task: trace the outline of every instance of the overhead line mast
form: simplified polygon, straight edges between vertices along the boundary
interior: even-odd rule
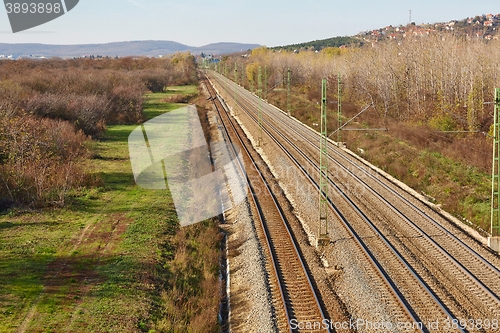
[[[500,254],[500,113],[500,90],[498,87],[495,91],[495,100],[493,134],[493,152],[492,175],[491,213],[491,237],[488,238],[488,246],[493,250]]]
[[[320,178],[319,185],[320,189],[319,196],[319,223],[318,246],[327,246],[330,242],[328,216],[328,208],[329,210],[328,201],[328,148],[327,125],[327,98],[326,96],[327,80],[323,78],[322,83],[321,116],[320,156]]]
[[[259,129],[258,146],[260,147],[262,144],[263,139],[262,136],[262,73],[261,66],[259,66],[258,69],[258,95],[259,99],[258,110],[258,121]]]
[[[236,84],[234,87],[234,105],[233,112],[236,116],[237,97],[237,91],[236,93],[237,88],[236,85],[239,85],[238,74],[238,68],[237,63],[235,63],[234,74],[234,80]]]
[[[338,77],[338,130],[339,128],[337,135],[337,144],[339,148],[341,146],[342,138],[342,134],[341,130],[342,124],[342,88],[341,75],[339,72]]]
[[[287,110],[288,116],[291,116],[290,99],[290,86],[291,76],[291,72],[290,68],[288,68],[287,73],[288,74],[287,79]]]

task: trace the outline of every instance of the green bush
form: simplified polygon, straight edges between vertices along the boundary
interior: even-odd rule
[[[453,119],[451,115],[443,114],[445,115],[439,115],[434,117],[430,119],[429,124],[432,128],[438,131],[453,131],[457,130],[457,124],[455,120]]]

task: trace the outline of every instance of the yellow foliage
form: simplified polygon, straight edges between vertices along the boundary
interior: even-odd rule
[[[259,64],[257,63],[251,63],[246,66],[246,75],[248,79],[251,83],[254,83],[255,81],[256,76],[257,76]]]
[[[327,47],[322,50],[321,53],[327,56],[333,57],[334,56],[338,56],[342,54],[341,49],[334,47]]]
[[[263,46],[252,50],[252,54],[251,52],[252,57],[266,56],[268,54],[269,50],[266,46]]]

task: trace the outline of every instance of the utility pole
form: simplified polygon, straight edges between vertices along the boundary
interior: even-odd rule
[[[234,75],[235,81],[236,84],[239,85],[238,68],[237,63],[235,63]]]
[[[291,71],[289,67],[287,73],[288,73],[287,86],[287,110],[288,116],[291,116],[290,101],[290,87],[291,75]]]
[[[497,253],[500,253],[500,213],[499,211],[500,205],[500,147],[500,90],[498,87],[495,91],[494,126],[494,130],[493,134],[494,138],[493,147],[492,180],[491,210],[491,237],[488,238],[488,246]]]
[[[328,208],[329,210],[328,201],[328,150],[327,127],[327,108],[326,87],[327,81],[323,78],[322,83],[321,117],[320,155],[320,177],[319,186],[320,190],[319,197],[319,223],[318,246],[327,246],[330,242],[330,238],[328,230]]]
[[[205,69],[205,74],[207,73],[208,63],[208,59],[204,58],[203,57],[202,64],[204,71]]]
[[[260,147],[262,144],[262,93],[262,73],[260,65],[258,68],[258,95],[259,99],[258,110],[258,121],[259,129],[258,146]]]
[[[264,68],[264,86],[263,99],[266,100],[267,100],[267,85],[268,87],[267,80],[267,64]]]
[[[244,86],[245,78],[245,73],[244,66],[245,65],[241,64],[241,86],[245,87]]]
[[[253,93],[257,93],[256,89],[255,88],[255,75],[252,69],[251,78],[248,78],[250,82],[251,88],[251,92]]]
[[[341,75],[339,72],[338,77],[338,127],[339,129],[337,135],[337,144],[339,148],[341,146],[342,138],[342,133],[341,129],[342,123],[342,88]]]
[[[236,61],[235,63],[234,76],[234,80],[236,85],[234,86],[234,106],[233,111],[234,115],[236,115],[237,97],[237,89],[236,84],[237,86],[238,84],[238,69]]]

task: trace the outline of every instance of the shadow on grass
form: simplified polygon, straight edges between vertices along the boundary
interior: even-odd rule
[[[28,226],[52,226],[60,224],[59,222],[37,222],[21,223],[15,222],[15,223],[8,221],[3,221],[5,222],[0,222],[0,231],[3,229],[14,228]]]
[[[100,174],[107,188],[112,190],[123,191],[129,191],[131,186],[135,186],[135,181],[132,172],[104,172]]]
[[[101,189],[101,193],[90,198],[85,196],[80,196],[72,198],[71,202],[66,208],[71,211],[88,214],[102,214],[106,216],[117,213],[132,213],[143,210],[149,214],[154,213],[157,209],[166,213],[177,215],[172,201],[172,197],[169,190],[159,190],[143,189],[136,185],[133,176],[128,173],[113,172],[115,173],[106,173],[102,175],[105,180],[105,187]],[[101,197],[110,198],[102,200]]]
[[[38,296],[42,288],[42,280],[46,270],[47,266],[51,259],[51,255],[10,254],[9,251],[0,251],[0,310],[0,331],[2,331],[2,325],[10,325],[9,324],[19,325],[20,315]]]
[[[150,262],[144,262],[132,257],[113,254],[105,254],[99,251],[84,255],[67,255],[52,257],[29,256],[18,258],[0,259],[0,303],[2,311],[0,311],[0,332],[3,325],[19,325],[27,311],[36,303],[36,316],[29,327],[37,332],[41,325],[50,324],[53,331],[64,331],[69,323],[67,313],[73,313],[85,327],[101,326],[103,322],[110,325],[107,329],[132,326],[137,325],[138,318],[129,314],[140,313],[136,308],[138,304],[132,301],[138,292],[144,292],[143,278],[141,276],[154,275],[155,266]],[[75,312],[79,308],[86,310]],[[128,319],[131,323],[123,323]],[[77,331],[83,331],[73,327]]]
[[[161,110],[154,108],[156,109],[148,110],[144,110],[144,112],[143,112],[147,120],[150,120],[159,116],[160,116],[166,112],[170,111],[172,110]]]
[[[128,138],[131,132],[138,126],[140,126],[140,124],[135,124],[131,125],[116,125],[109,128],[107,130],[105,134],[100,140],[102,142],[121,142],[128,143]]]
[[[109,161],[126,161],[130,159],[127,157],[119,157],[103,156],[97,153],[95,153],[92,157],[92,159],[98,160]]]
[[[144,108],[143,113],[147,120],[150,120],[167,112],[181,108],[186,106],[186,104],[172,103],[159,102],[157,103],[148,103],[148,105]]]

